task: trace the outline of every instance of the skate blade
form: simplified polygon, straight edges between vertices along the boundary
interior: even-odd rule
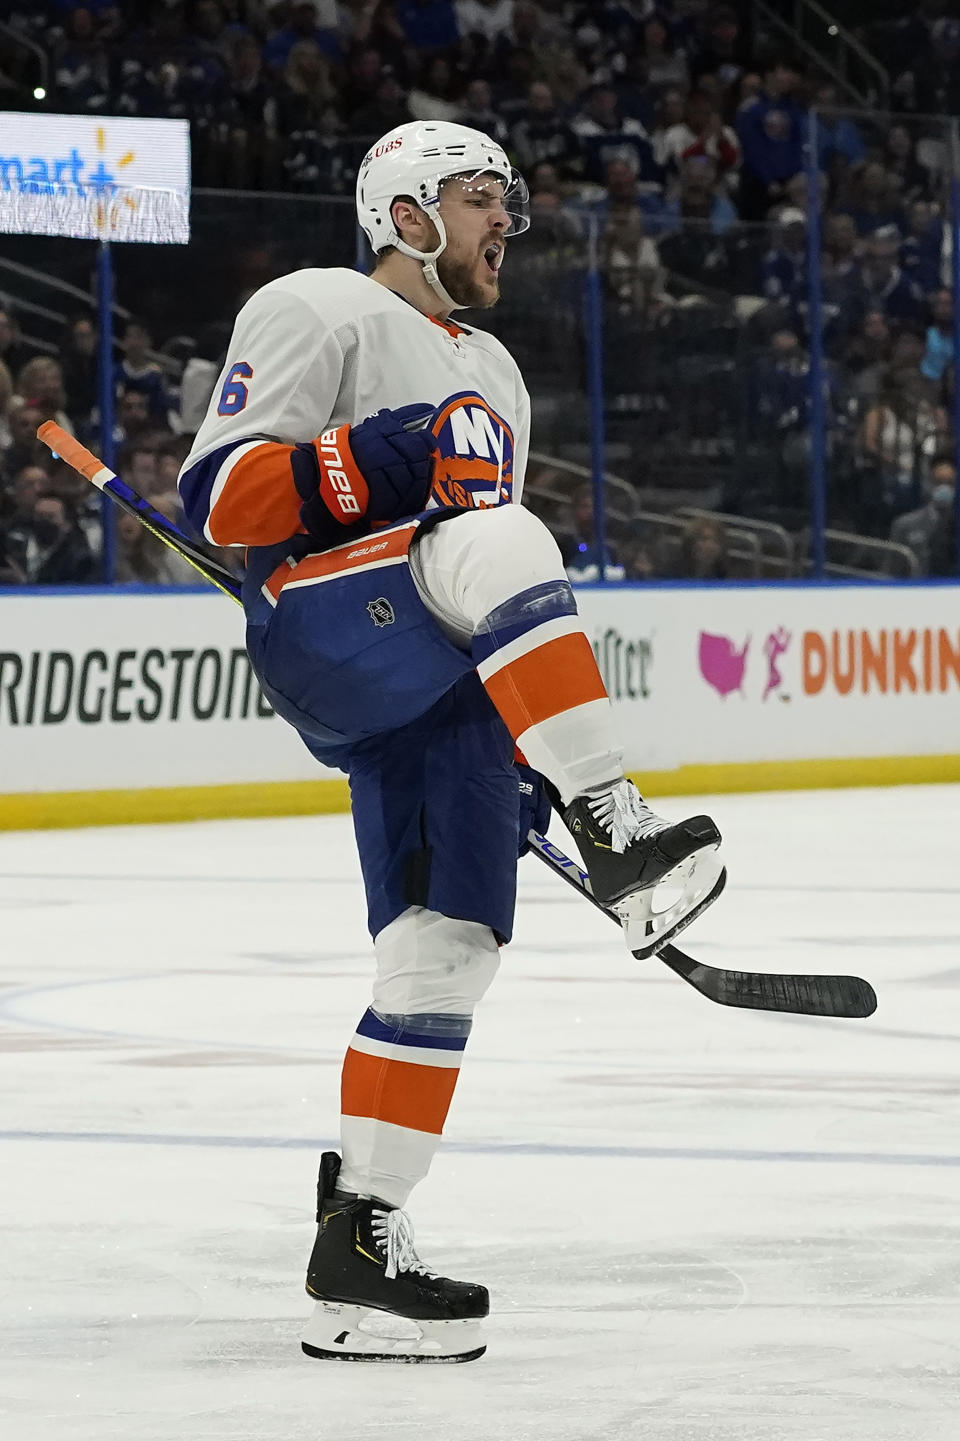
[[[634,893],[615,903],[612,908],[620,919],[628,948],[638,960],[654,955],[684,930],[721,895],[726,881],[726,870],[717,849],[695,852],[666,874],[656,885]]]
[[[481,1357],[486,1349],[480,1324],[477,1320],[429,1321],[413,1320],[375,1309],[351,1304],[318,1301],[301,1339],[302,1352],[313,1358],[358,1362],[382,1362],[406,1364],[466,1362]]]

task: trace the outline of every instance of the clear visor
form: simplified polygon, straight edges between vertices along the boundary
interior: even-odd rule
[[[529,190],[521,174],[511,167],[509,179],[505,185],[502,174],[482,171],[448,177],[440,181],[439,187],[445,212],[454,208],[479,209],[493,213],[506,211],[510,222],[504,232],[507,237],[527,231],[530,225]]]

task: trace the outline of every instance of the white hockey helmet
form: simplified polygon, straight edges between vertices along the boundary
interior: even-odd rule
[[[367,153],[360,166],[356,194],[358,219],[376,254],[389,245],[423,262],[425,278],[446,304],[459,309],[437,279],[436,261],[446,245],[446,232],[438,207],[443,182],[454,177],[468,179],[491,174],[503,184],[503,204],[511,219],[506,235],[521,234],[530,224],[528,191],[522,176],[514,169],[502,147],[479,130],[446,121],[415,121],[400,126],[384,135]],[[391,216],[392,203],[399,196],[410,196],[428,213],[437,227],[440,243],[433,252],[419,252],[402,240]]]

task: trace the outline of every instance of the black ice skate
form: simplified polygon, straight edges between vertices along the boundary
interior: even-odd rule
[[[488,1290],[478,1284],[459,1282],[435,1275],[420,1261],[414,1249],[412,1227],[404,1211],[374,1199],[365,1199],[335,1191],[341,1158],[332,1152],[322,1154],[318,1187],[318,1233],[308,1265],[306,1291],[317,1303],[302,1339],[302,1349],[308,1356],[352,1361],[421,1362],[463,1362],[479,1358],[486,1349],[479,1323],[489,1312]]]
[[[631,781],[622,780],[576,797],[563,812],[564,821],[576,841],[595,897],[620,917],[629,949],[640,959],[654,954],[681,932],[722,893],[727,874],[717,851],[721,838],[715,823],[708,816],[697,816],[673,825],[650,812]]]

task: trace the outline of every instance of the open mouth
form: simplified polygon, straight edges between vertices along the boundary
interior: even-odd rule
[[[502,242],[493,242],[486,247],[483,253],[483,257],[490,272],[496,276],[502,263],[504,252],[504,248]]]

